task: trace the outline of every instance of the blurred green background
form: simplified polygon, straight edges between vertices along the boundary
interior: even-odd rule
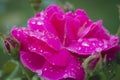
[[[44,9],[47,5],[55,3],[53,4],[62,4],[62,5],[66,3],[67,2],[74,6],[75,9],[80,8],[84,9],[88,14],[93,21],[98,21],[96,20],[102,19],[103,21],[103,25],[107,28],[110,33],[114,34],[116,33],[118,28],[120,24],[118,9],[118,7],[116,6],[120,5],[120,0],[42,0],[42,4],[41,2],[40,7],[39,11],[40,10]],[[34,14],[34,9],[31,7],[30,0],[0,0],[0,33],[9,34],[10,32],[10,30],[14,25],[19,26],[26,26],[26,21],[27,23],[28,18],[32,17]],[[4,54],[3,47],[3,45],[0,41],[0,69],[2,66],[9,58],[8,56]]]

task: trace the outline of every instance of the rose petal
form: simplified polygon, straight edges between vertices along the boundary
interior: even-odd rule
[[[94,23],[93,22],[93,26],[86,36],[83,37],[88,38],[93,38],[104,39],[109,40],[110,39],[110,35],[108,34],[106,30],[102,25],[102,20],[100,20],[98,21]]]
[[[23,65],[29,69],[34,72],[39,69],[41,69],[45,62],[45,59],[41,56],[37,54],[33,53],[26,51],[28,52],[20,51],[20,59]]]
[[[66,13],[66,17],[65,30],[66,33],[65,42],[66,47],[68,45],[73,41],[77,40],[78,38],[82,38],[84,36],[90,31],[92,22],[88,17],[86,13],[82,10],[78,9],[78,11],[77,9],[74,15],[71,11],[70,11]]]
[[[89,55],[101,52],[101,51],[110,47],[111,47],[111,46],[108,41],[104,40],[100,40],[95,38],[83,39],[80,38],[78,41],[79,42],[75,42],[67,47],[67,49],[80,55]]]
[[[18,39],[18,41],[19,41],[25,46],[27,44],[31,44],[29,43],[30,39],[29,40],[30,36],[32,39],[33,37],[39,40],[47,43],[48,45],[56,50],[59,50],[62,46],[62,45],[58,37],[53,34],[52,34],[48,32],[43,32],[30,30],[26,28],[16,28],[12,30],[12,34],[14,37]],[[24,41],[23,39],[24,37]]]
[[[64,34],[65,34],[64,30],[65,24],[65,20],[64,13],[61,9],[61,8],[55,5],[52,5],[48,7],[45,11],[46,12],[49,19],[54,28],[57,32],[59,39],[60,37],[61,42],[63,42],[64,38]]]
[[[73,58],[69,64],[68,66],[64,67],[55,66],[48,63],[46,63],[40,71],[42,72],[40,75],[38,70],[37,74],[38,72],[39,76],[41,76],[48,80],[57,80],[61,79],[72,78],[76,80],[84,80],[85,76],[85,73],[83,68],[81,64],[82,63],[78,61],[80,60]]]
[[[60,14],[58,15],[64,14],[64,11],[58,6],[53,4],[53,5],[48,6],[45,11],[47,15],[47,16],[49,19],[55,14]]]
[[[63,66],[69,65],[68,64],[71,58],[71,54],[66,50],[64,49],[60,49],[62,50],[56,51],[54,50],[49,47],[47,47],[49,46],[44,43],[39,41],[38,41],[34,39],[32,40],[31,38],[31,41],[36,41],[36,44],[35,42],[29,46],[29,49],[30,51],[41,55],[44,56],[45,59],[49,62],[54,65]]]
[[[108,50],[102,51],[102,56],[105,57],[106,55],[106,60],[109,61],[110,61],[116,57],[117,52],[119,52],[120,50],[120,46],[116,46]]]
[[[11,31],[12,36],[14,37],[20,42],[21,46],[21,50],[27,50],[27,47],[29,43],[27,40],[27,38],[28,38],[26,34],[23,33],[24,30],[26,30],[26,33],[28,29],[26,28],[13,28]],[[23,48],[23,46],[24,46],[24,47]]]
[[[46,16],[42,16],[38,17],[33,17],[28,20],[28,28],[29,28],[33,30],[46,31],[52,33],[57,36],[58,35],[54,28]]]

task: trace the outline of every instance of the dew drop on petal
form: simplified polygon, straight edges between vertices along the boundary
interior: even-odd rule
[[[98,52],[102,51],[102,48],[98,47],[97,49],[96,47],[96,52]]]
[[[39,20],[39,18],[34,18],[35,20]]]
[[[42,16],[39,18],[42,20],[44,20],[44,17]]]
[[[31,63],[31,61],[28,61],[28,63]]]
[[[102,43],[99,43],[99,46],[102,46]]]
[[[42,25],[44,23],[40,21],[39,22],[38,20],[37,25]]]
[[[81,50],[81,47],[79,47],[78,50]]]
[[[95,43],[93,41],[92,45],[95,46]]]
[[[18,38],[20,35],[21,34],[17,34]]]
[[[39,74],[37,75],[41,75],[42,74],[42,70],[40,70],[42,69],[38,70],[35,72]]]
[[[48,68],[44,68],[44,71],[48,70],[46,69]]]
[[[52,65],[55,65],[55,63],[52,63]]]
[[[82,39],[78,39],[78,42],[82,42]]]
[[[67,78],[68,76],[68,74],[64,74],[64,76],[62,77]]]
[[[30,23],[34,24],[37,22],[33,21]]]
[[[44,50],[40,50],[41,54],[43,51]]]
[[[82,46],[90,47],[88,46],[90,45],[86,42],[82,42]]]
[[[109,47],[105,44],[104,47],[105,48]]]

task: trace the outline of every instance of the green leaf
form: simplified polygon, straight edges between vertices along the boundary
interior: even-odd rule
[[[16,67],[17,66],[16,63],[11,60],[9,61],[4,65],[2,71],[3,69],[3,75],[7,75],[14,71],[14,70]]]
[[[116,75],[117,68],[117,64],[116,64],[115,60],[111,60],[113,61],[106,62],[106,64],[104,64],[103,68],[103,72],[105,75],[107,79],[108,80],[113,80],[113,79]]]

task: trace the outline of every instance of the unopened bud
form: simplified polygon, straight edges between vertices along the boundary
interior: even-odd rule
[[[9,36],[5,38],[4,43],[7,50],[10,56],[15,57],[13,58],[18,58],[18,54],[20,50],[20,45],[18,41],[12,36]]]

